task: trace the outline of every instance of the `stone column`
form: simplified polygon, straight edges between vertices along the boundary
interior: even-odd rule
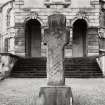
[[[48,52],[47,57],[47,73],[48,85],[62,85],[66,84],[64,82],[64,76],[63,61],[63,56],[64,58],[63,51],[64,46],[66,43],[66,18],[62,15],[61,15],[55,14],[57,15],[53,15],[49,16],[48,22],[49,26],[49,27],[46,31],[45,35],[46,35],[48,49],[47,54]]]
[[[54,32],[52,31],[48,37],[48,44],[47,42],[48,46],[48,50],[47,53],[48,51],[47,58],[47,73],[48,85],[63,85],[65,84],[64,80],[64,76],[63,61],[63,49],[65,42],[65,38],[66,34],[65,32],[61,30],[61,32],[57,31],[58,32]]]
[[[70,43],[72,46],[73,36],[73,28],[70,28]]]
[[[64,59],[64,52],[63,54],[64,47],[67,42],[66,20],[66,17],[64,15],[58,14],[53,15],[49,16],[48,21],[49,27],[45,32],[45,37],[48,49],[47,52],[47,72],[48,86],[46,87],[41,87],[39,96],[41,97],[42,95],[44,98],[43,105],[72,105],[72,99],[71,88],[65,86],[64,73],[63,63]]]

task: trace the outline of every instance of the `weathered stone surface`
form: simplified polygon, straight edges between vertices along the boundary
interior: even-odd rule
[[[64,77],[63,62],[63,56],[64,58],[63,50],[64,46],[66,43],[66,19],[63,15],[59,14],[54,14],[56,15],[51,15],[49,18],[49,29],[45,31],[45,35],[47,40],[46,42],[47,42],[48,51],[47,52],[47,74],[48,84],[51,85],[64,85]]]
[[[66,33],[62,33],[58,39],[57,37],[59,34],[60,33],[56,33],[58,34],[56,37],[56,34],[52,32],[49,37],[48,44],[48,57],[47,61],[48,59],[47,64],[47,72],[48,84],[50,84],[61,85],[59,84],[63,85],[64,83],[64,79],[63,74],[64,76],[63,71],[63,48],[65,43],[65,39]]]
[[[99,51],[99,40],[97,36],[98,36],[98,29],[96,28],[89,28],[87,34],[87,41],[88,39],[87,43],[88,53],[89,57],[91,55],[97,55]]]
[[[72,98],[71,88],[69,87],[63,87],[64,84],[65,86],[64,73],[63,65],[64,55],[64,47],[67,42],[67,33],[68,31],[66,29],[66,19],[63,15],[59,14],[57,14],[49,16],[48,21],[49,25],[49,29],[45,30],[45,37],[47,45],[47,73],[48,85],[55,86],[53,87],[41,87],[40,89],[39,98],[36,102],[36,105],[70,105],[74,104],[72,102],[73,99]]]
[[[42,27],[46,27],[48,23],[48,21],[47,17],[53,14],[59,12],[57,13],[61,13],[65,15],[68,21],[66,21],[66,25],[70,27],[72,26],[72,24],[75,20],[76,19],[80,19],[81,17],[87,19],[88,21],[89,19],[88,24],[88,26],[91,27],[99,27],[101,25],[103,28],[104,26],[104,13],[105,15],[104,11],[99,11],[102,9],[99,9],[99,4],[101,8],[101,5],[103,5],[98,3],[100,2],[96,0],[92,0],[89,5],[91,6],[87,8],[80,8],[77,6],[78,7],[73,7],[73,5],[71,2],[70,7],[65,8],[61,7],[63,8],[58,8],[59,6],[54,5],[52,9],[51,7],[50,9],[45,7],[44,2],[42,3],[41,1],[42,6],[37,6],[33,4],[33,6],[29,8],[24,6],[25,3],[24,0],[18,0],[14,1],[13,5],[12,6],[12,1],[7,3],[2,9],[2,12],[0,16],[1,18],[0,17],[1,22],[2,22],[0,26],[1,32],[2,36],[1,34],[1,39],[5,39],[5,35],[7,35],[7,37],[10,37],[11,34],[8,33],[7,27],[7,14],[8,9],[13,8],[12,11],[14,10],[15,12],[11,14],[10,15],[10,20],[11,22],[9,23],[14,23],[15,25],[15,27],[12,27],[14,29],[16,33],[14,34],[19,35],[26,37],[24,35],[24,33],[20,34],[16,31],[18,29],[16,28],[21,28],[21,23],[23,27],[25,20],[27,20],[28,17],[30,17],[30,12],[37,12],[38,14],[38,21],[39,19],[41,23],[44,23]],[[79,15],[81,16],[77,16],[77,15],[81,9],[86,13],[85,17],[82,17],[82,14]],[[4,41],[2,41],[3,46],[5,45]],[[26,53],[24,49],[23,51],[21,52],[22,54],[24,50],[24,53]],[[1,48],[2,50],[3,52],[3,47]],[[100,24],[99,22],[98,20],[100,20]],[[14,47],[14,51],[15,53],[15,49]],[[8,27],[10,29],[11,27]],[[25,49],[25,44],[24,47]],[[100,18],[99,16],[100,14]],[[37,5],[37,2],[36,3]],[[23,8],[24,7],[26,8]],[[13,19],[14,18],[16,19]],[[43,38],[43,35],[42,36]]]
[[[0,79],[1,79],[5,78],[9,76],[12,69],[17,59],[17,58],[12,56],[8,54],[1,54],[0,57]]]
[[[102,71],[103,75],[104,78],[105,76],[105,51],[102,51],[100,55],[102,56],[97,57],[97,59],[96,60],[99,66]]]
[[[39,99],[41,100],[41,103],[43,99],[43,103],[40,104],[43,105],[73,105],[73,101],[71,89],[70,87],[41,87],[39,95]]]

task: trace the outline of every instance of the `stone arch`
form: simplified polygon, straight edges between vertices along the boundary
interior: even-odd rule
[[[26,20],[25,27],[24,31],[25,29],[25,46],[26,56],[33,57],[41,57],[41,23],[36,19],[29,19],[27,22]]]
[[[42,47],[42,43],[44,38],[43,37],[44,33],[44,29],[47,25],[48,26],[46,21],[44,21],[39,17],[37,12],[33,12],[29,13],[26,17],[25,15],[24,22],[24,28],[25,30],[25,25],[27,22],[28,21],[32,19],[34,19],[40,22],[41,28],[40,26],[41,30],[41,45]],[[27,47],[26,49],[26,57],[27,55]],[[24,31],[24,33],[25,33],[25,32]],[[26,46],[26,45],[25,44],[25,46]],[[42,54],[41,53],[41,55],[42,55]]]
[[[25,15],[24,22],[25,23],[31,19],[35,19],[39,21],[40,22],[42,27],[45,25],[42,19],[39,17],[37,12],[33,12],[31,13],[26,16]]]
[[[73,52],[73,57],[80,57],[87,56],[87,28],[88,28],[86,20],[82,19],[78,19],[74,22],[73,27],[73,39],[72,43],[73,43],[72,47],[73,49],[72,48]]]
[[[71,20],[71,27],[73,27],[73,25],[78,19],[82,19],[86,21],[88,27],[89,25],[89,19],[87,17],[79,16],[77,17],[75,17],[75,18]]]

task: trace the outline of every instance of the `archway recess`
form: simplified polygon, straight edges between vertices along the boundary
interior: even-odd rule
[[[41,57],[41,26],[40,22],[36,19],[31,19],[27,21],[25,25],[25,40],[26,52],[26,56],[33,57]]]
[[[73,25],[73,44],[72,49],[73,57],[80,57],[87,56],[87,27],[88,29],[87,22],[83,19],[79,19],[75,21]]]

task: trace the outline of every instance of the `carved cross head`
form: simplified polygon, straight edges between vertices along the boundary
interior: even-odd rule
[[[65,30],[66,26],[66,17],[64,15],[60,14],[52,14],[54,15],[50,15],[48,18],[48,23],[50,32],[51,31],[58,32],[59,31],[60,33],[60,30]]]

